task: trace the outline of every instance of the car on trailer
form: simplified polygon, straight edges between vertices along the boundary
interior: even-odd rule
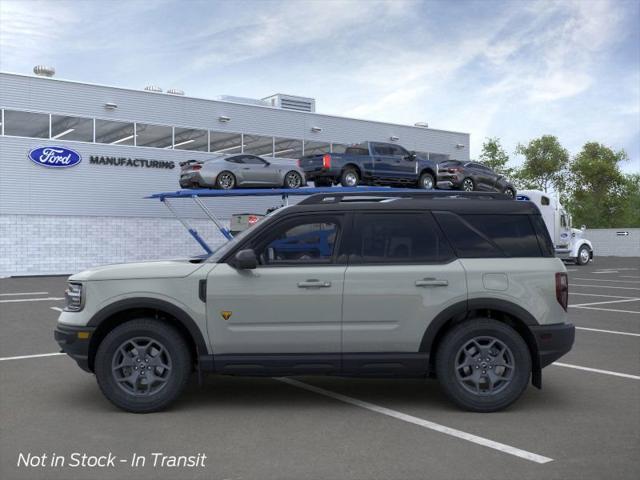
[[[438,179],[437,184],[438,188],[446,188],[467,191],[487,191],[503,193],[511,198],[515,198],[516,194],[516,188],[507,177],[496,172],[489,167],[480,163],[471,161],[467,162],[456,160],[445,160],[438,164],[437,175]]]
[[[295,189],[306,185],[304,173],[292,159],[267,159],[259,156],[246,154],[238,155],[221,155],[206,161],[192,160],[180,163],[181,169],[179,183],[181,188],[214,188],[226,190],[248,187],[262,187],[277,188],[281,187]]]

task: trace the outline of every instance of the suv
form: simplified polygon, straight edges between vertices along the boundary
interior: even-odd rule
[[[54,334],[61,347],[86,371],[93,372],[104,395],[117,406],[131,412],[152,412],[166,407],[181,393],[193,371],[249,376],[326,375],[382,377],[436,377],[447,394],[459,407],[486,413],[507,407],[523,393],[529,381],[541,388],[541,369],[571,350],[575,328],[567,322],[568,283],[565,267],[554,255],[553,246],[537,207],[529,202],[515,202],[500,194],[427,192],[373,194],[331,193],[310,196],[295,206],[280,208],[202,261],[165,261],[107,266],[70,276],[65,305]]]

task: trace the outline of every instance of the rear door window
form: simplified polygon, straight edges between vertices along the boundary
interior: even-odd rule
[[[505,254],[486,235],[452,212],[434,212],[434,215],[449,241],[455,250],[458,257],[463,258],[480,258],[505,257]]]
[[[363,264],[409,264],[444,263],[454,258],[453,251],[430,214],[421,212],[399,213],[364,213],[356,215],[355,219],[354,232],[350,249],[350,263]]]

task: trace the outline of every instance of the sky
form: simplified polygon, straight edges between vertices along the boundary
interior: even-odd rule
[[[471,133],[471,157],[478,157],[485,137],[499,137],[516,166],[524,160],[513,153],[517,145],[544,134],[556,135],[573,156],[586,141],[596,141],[628,153],[630,160],[622,165],[625,172],[640,172],[640,0],[484,1],[343,0],[233,1],[141,0],[14,1],[0,0],[0,71],[29,74],[35,64],[54,65],[58,78],[138,89],[150,84],[182,89],[190,96],[209,98],[225,95],[262,98],[277,92],[316,98],[316,110],[321,113],[412,125],[421,120],[433,128]]]

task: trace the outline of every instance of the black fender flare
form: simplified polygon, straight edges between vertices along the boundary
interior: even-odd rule
[[[205,339],[193,318],[181,308],[168,301],[155,298],[140,297],[136,298],[130,298],[117,301],[106,306],[95,314],[86,325],[97,329],[103,321],[117,314],[128,310],[143,309],[150,309],[163,312],[173,317],[187,330],[195,345],[197,355],[208,355],[208,348]]]

